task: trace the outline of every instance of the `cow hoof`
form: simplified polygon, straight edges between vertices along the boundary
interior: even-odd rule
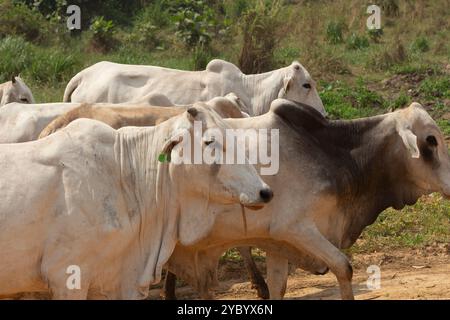
[[[262,285],[253,285],[252,288],[257,290],[257,296],[262,299],[266,300],[270,298],[269,291],[267,286],[265,283]]]
[[[169,294],[165,293],[161,293],[160,296],[162,300],[177,300],[177,299],[176,295]]]
[[[328,273],[329,272],[329,268],[327,267],[321,270],[316,271],[314,274],[315,275],[324,275]]]

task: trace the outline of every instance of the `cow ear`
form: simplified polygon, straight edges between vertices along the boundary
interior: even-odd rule
[[[420,153],[417,142],[417,136],[408,128],[402,128],[398,130],[398,132],[405,146],[410,153],[412,158],[418,158],[420,157]]]
[[[161,162],[170,162],[171,160],[171,155],[172,151],[176,145],[180,143],[183,139],[183,136],[184,135],[180,134],[173,137],[166,141],[158,157],[158,161]]]
[[[285,93],[287,93],[291,85],[291,84],[293,77],[291,74],[290,76],[286,76],[283,81],[283,86]]]
[[[291,75],[286,75],[283,80],[283,86],[280,90],[278,96],[278,98],[284,98],[286,95],[291,85],[292,80],[293,76]]]
[[[187,109],[187,113],[191,116],[189,117],[192,117],[192,119],[196,119],[196,118],[198,114],[198,110],[194,107],[190,107]]]

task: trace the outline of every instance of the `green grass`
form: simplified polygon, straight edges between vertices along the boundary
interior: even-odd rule
[[[386,111],[385,107],[386,102],[382,96],[368,88],[365,82],[361,77],[354,86],[349,85],[340,81],[336,81],[331,83],[321,83],[322,89],[319,94],[331,119],[351,119],[370,116]]]
[[[440,119],[437,122],[437,123],[445,136],[450,136],[450,120]]]
[[[425,99],[433,101],[439,98],[450,99],[450,76],[444,76],[442,77],[430,77],[426,79],[421,83],[419,87],[419,91]]]
[[[389,209],[382,213],[374,224],[366,228],[359,240],[352,248],[351,252],[366,252],[389,248],[412,247],[421,247],[435,243],[450,243],[450,202],[447,200],[443,200],[441,195],[433,194],[429,196],[425,196],[414,205],[407,207],[400,211]]]
[[[64,83],[60,83],[49,86],[44,84],[30,84],[29,86],[37,103],[41,103],[62,102],[64,92],[66,85],[65,81]]]

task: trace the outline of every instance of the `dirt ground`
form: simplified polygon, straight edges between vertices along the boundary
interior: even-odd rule
[[[391,251],[387,250],[383,253],[357,254],[351,257],[354,270],[353,287],[356,299],[364,300],[373,299],[450,299],[450,246],[441,244],[421,249],[406,249]],[[290,274],[285,299],[340,299],[339,290],[336,280],[332,272],[322,276],[312,275],[291,266]],[[256,294],[247,278],[242,262],[227,262],[221,264],[219,271],[220,286],[215,291],[217,299],[257,299]],[[365,271],[370,264],[379,266],[381,273],[381,289],[369,290],[366,284],[369,274]],[[178,299],[198,299],[197,295],[190,287],[181,285],[177,290]],[[151,291],[152,298],[158,298],[159,290],[155,289]],[[264,264],[259,261],[258,265],[263,272]]]

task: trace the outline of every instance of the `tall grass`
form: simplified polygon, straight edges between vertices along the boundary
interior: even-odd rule
[[[11,75],[15,75],[20,74],[30,81],[35,81],[41,83],[55,83],[61,81],[67,81],[82,65],[79,59],[74,55],[59,51],[53,50],[49,48],[38,47],[27,42],[23,39],[19,37],[6,37],[0,41],[0,76],[0,81],[5,81],[10,79]]]
[[[277,29],[280,23],[278,17],[280,9],[280,1],[275,1],[271,3],[260,0],[253,9],[250,9],[243,15],[240,30],[243,36],[242,45],[238,63],[240,68],[245,73],[258,73],[267,71],[274,67],[274,51],[277,44]]]

